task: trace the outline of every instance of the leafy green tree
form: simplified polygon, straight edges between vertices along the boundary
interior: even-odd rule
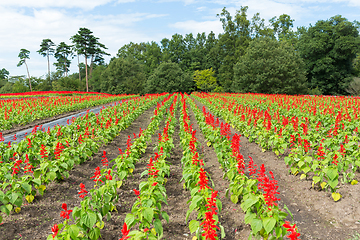
[[[275,39],[269,38],[260,38],[252,41],[245,55],[241,56],[235,67],[235,76],[232,86],[233,92],[240,92],[265,93],[274,94],[278,93],[285,94],[305,94],[307,89],[306,86],[305,67],[303,61],[296,53],[293,47],[287,41],[280,42]]]
[[[94,85],[99,83],[101,92],[105,92],[113,94],[137,94],[142,93],[144,88],[144,84],[146,81],[146,76],[142,65],[136,60],[132,58],[114,58],[109,64],[109,66],[104,70],[100,68],[99,71],[102,74],[94,73],[95,78],[91,80],[94,81]],[[95,73],[97,70],[95,68]]]
[[[318,88],[325,95],[347,94],[346,89],[352,79],[351,75],[353,71],[353,61],[360,46],[360,41],[358,29],[360,23],[356,22],[350,22],[345,18],[340,15],[336,15],[328,20],[320,20],[313,26],[306,28],[305,27],[298,29],[299,33],[299,39],[297,44],[297,48],[300,55],[305,61],[307,73],[307,78],[311,89]]]
[[[274,36],[274,33],[272,29],[265,25],[265,19],[261,18],[260,17],[260,13],[256,13],[251,20],[250,28],[251,30],[251,37],[253,38],[266,37],[270,37]]]
[[[247,11],[249,7],[245,6],[236,11],[234,19],[230,14],[224,7],[221,13],[217,15],[222,23],[224,33],[219,35],[219,40],[218,44],[219,48],[219,56],[221,60],[221,64],[218,71],[219,72],[218,77],[220,84],[224,89],[226,91],[231,91],[231,86],[233,79],[234,75],[234,71],[233,69],[239,57],[245,54],[245,52],[251,40],[251,35],[250,22],[247,18]]]
[[[77,34],[76,34],[70,38],[71,40],[74,44],[75,51],[77,52],[78,56],[80,55],[84,55],[85,61],[85,71],[86,85],[86,89],[87,93],[89,91],[88,80],[88,67],[87,60],[90,56],[91,58],[91,65],[90,63],[91,67],[95,58],[99,59],[101,59],[102,55],[107,54],[101,49],[106,49],[105,45],[100,43],[97,39],[100,39],[91,34],[93,33],[93,32],[86,28],[80,28]],[[91,68],[92,71],[92,66]]]
[[[169,62],[162,62],[154,72],[148,79],[146,82],[145,93],[158,93],[167,92],[171,93],[176,92],[188,92],[192,91],[194,87],[194,83],[192,79],[191,75],[183,71],[179,65],[180,64]]]
[[[70,67],[71,62],[68,58],[72,56],[73,53],[71,45],[68,45],[64,42],[60,42],[56,49],[56,51],[54,55],[57,60],[57,62],[53,64],[55,65],[57,70],[65,74],[65,76],[68,76],[68,72]]]
[[[26,49],[21,49],[19,54],[18,56],[20,59],[19,64],[18,62],[17,67],[22,66],[24,64],[25,64],[27,71],[29,83],[30,91],[32,91],[31,80],[30,81],[30,76],[28,68],[26,61],[26,59],[30,59],[29,57],[30,51]]]
[[[49,56],[54,53],[55,49],[54,48],[55,44],[53,43],[51,39],[43,39],[41,45],[40,43],[40,48],[37,52],[44,57],[47,57],[48,65],[48,76],[50,76],[50,63]]]
[[[8,71],[4,68],[0,70],[0,79],[7,79],[9,75],[9,71]]]
[[[144,65],[144,69],[148,77],[154,70],[155,70],[162,60],[162,54],[160,46],[155,42],[149,42],[145,43],[143,42],[139,44],[131,42],[130,43],[125,45],[118,50],[117,56],[120,58],[131,58],[135,59],[140,63]]]
[[[214,90],[217,86],[216,78],[214,76],[215,73],[212,68],[208,69],[207,69],[199,71],[200,70],[195,71],[194,76],[194,80],[198,89],[199,89],[206,92]]]
[[[12,92],[14,93],[18,93],[27,92],[29,91],[29,89],[26,85],[25,82],[26,81],[22,78],[18,80],[13,84],[12,88]]]
[[[3,85],[0,89],[0,94],[6,93],[10,93],[12,92],[13,84],[15,83],[9,82],[7,81],[4,86]]]
[[[282,41],[286,40],[291,41],[293,44],[296,36],[292,29],[294,20],[290,16],[286,14],[283,14],[278,17],[274,17],[269,20],[273,28],[272,30],[273,30],[274,37]]]

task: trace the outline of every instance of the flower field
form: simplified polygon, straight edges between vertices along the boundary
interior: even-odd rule
[[[359,178],[358,99],[354,98],[245,94],[163,94],[132,96],[122,103],[102,109],[98,114],[91,113],[71,120],[71,124],[41,131],[36,129],[18,144],[0,143],[0,176],[1,180],[0,203],[0,233],[7,239],[232,239],[348,239],[359,230],[360,210],[358,206],[359,188],[357,182]],[[5,114],[28,112],[34,107],[36,112],[43,112],[43,118],[50,117],[58,104],[62,112],[70,111],[71,105],[101,103],[122,99],[127,96],[69,96],[32,99],[18,99],[13,103],[4,101],[1,109]],[[8,117],[10,129],[15,118]]]

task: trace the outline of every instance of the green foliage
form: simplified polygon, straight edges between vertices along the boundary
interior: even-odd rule
[[[167,92],[171,93],[176,92],[189,92],[194,88],[194,83],[191,76],[180,68],[179,64],[170,62],[162,62],[159,66],[154,72],[148,79],[146,83],[145,92],[148,93],[158,93]]]
[[[24,65],[22,64],[26,63],[26,59],[30,59],[29,57],[30,51],[26,49],[21,49],[19,54],[18,56],[20,59],[19,63],[17,65],[18,67]]]
[[[358,30],[358,22],[351,22],[339,15],[338,15],[326,20],[320,20],[313,26],[299,29],[300,36],[297,45],[300,55],[305,60],[307,71],[307,76],[310,88],[314,88],[318,87],[323,93],[327,95],[346,94],[346,88],[351,80],[350,76],[353,71],[353,61],[360,46],[360,40]]]
[[[92,81],[92,85],[100,85],[100,91],[109,93],[114,94],[137,94],[142,93],[144,88],[144,84],[146,80],[146,76],[142,65],[138,63],[135,59],[129,58],[115,58],[110,62],[109,66],[105,69],[105,71],[103,67],[97,67],[94,71],[94,76],[91,81]]]
[[[346,90],[349,94],[355,96],[359,96],[360,94],[360,78],[358,77],[354,77],[352,81],[350,83],[347,89]]]
[[[200,70],[202,71],[197,70],[195,71],[194,76],[194,80],[198,89],[199,89],[206,92],[214,90],[217,86],[216,79],[214,76],[215,73],[211,67],[210,69]]]
[[[222,63],[218,71],[219,73],[218,77],[220,85],[224,88],[225,91],[231,91],[231,85],[233,81],[234,75],[234,66],[240,56],[244,55],[247,48],[251,40],[250,31],[250,22],[247,18],[247,14],[248,6],[242,7],[238,10],[233,18],[224,6],[222,13],[217,15],[222,23],[224,34],[219,34],[219,41],[218,45],[220,58]]]
[[[5,85],[0,88],[0,92],[1,94],[4,93],[10,93],[12,92],[13,84],[15,83],[7,82],[6,81]]]
[[[8,71],[4,68],[0,70],[0,79],[7,79],[9,75],[9,71]]]
[[[64,72],[66,77],[69,70],[71,62],[68,58],[69,57],[71,57],[73,53],[72,50],[72,46],[70,45],[68,45],[64,42],[59,42],[61,43],[57,46],[56,51],[54,55],[57,60],[57,62],[53,64],[55,65],[57,70],[62,72],[63,74]]]
[[[238,92],[268,93],[273,94],[277,93],[288,94],[300,94],[306,92],[306,82],[304,64],[291,45],[285,42],[278,42],[277,40],[269,38],[260,38],[253,41],[250,45],[245,55],[239,58],[239,62],[235,65],[235,78],[232,87],[233,91]]]

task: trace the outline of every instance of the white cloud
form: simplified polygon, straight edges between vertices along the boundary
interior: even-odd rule
[[[40,76],[46,73],[46,59],[36,52],[40,47],[42,39],[50,38],[56,44],[63,41],[69,44],[71,43],[69,39],[72,35],[76,34],[80,27],[85,27],[90,29],[96,37],[100,38],[100,42],[104,44],[108,47],[107,51],[113,56],[115,56],[119,48],[130,41],[137,42],[157,40],[138,30],[135,25],[139,22],[155,18],[160,18],[167,15],[165,14],[133,13],[129,14],[107,15],[109,16],[84,14],[75,15],[65,10],[47,9],[33,9],[32,14],[26,14],[21,11],[17,11],[11,8],[0,7],[0,37],[0,47],[0,55],[2,59],[6,58],[8,61],[1,61],[0,69],[4,67],[10,72],[10,75],[22,75],[23,71],[22,67],[16,67],[18,60],[17,56],[21,48],[30,50],[29,70],[31,75]],[[76,71],[76,59],[74,59],[72,65],[71,72]],[[51,70],[55,70],[55,66],[51,66]],[[52,63],[55,60],[51,58]]]
[[[83,9],[90,10],[98,6],[104,5],[113,1],[115,0],[1,0],[0,2],[0,6],[13,7],[19,7],[40,8],[58,7],[63,8],[79,8]]]
[[[182,33],[188,33],[192,32],[194,34],[200,33],[204,32],[208,34],[212,31],[217,34],[221,32],[222,32],[222,27],[221,22],[217,20],[215,21],[204,21],[200,22],[192,20],[187,20],[189,21],[177,22],[173,24],[169,24],[169,26],[173,28],[180,29],[184,32]]]

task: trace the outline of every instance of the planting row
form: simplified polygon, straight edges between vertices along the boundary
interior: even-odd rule
[[[283,239],[288,232],[291,232],[288,238],[295,239],[300,235],[297,231],[295,225],[291,226],[289,222],[284,221],[288,214],[279,209],[277,201],[280,200],[277,196],[277,183],[271,171],[269,173],[271,177],[266,174],[265,166],[263,165],[258,168],[253,162],[251,156],[247,169],[243,155],[239,152],[240,142],[240,135],[234,134],[231,139],[230,132],[230,125],[226,123],[222,123],[204,108],[201,112],[192,99],[187,96],[187,99],[195,115],[197,121],[205,137],[209,141],[208,146],[213,146],[220,164],[224,172],[224,178],[227,178],[230,183],[227,194],[231,194],[230,200],[235,204],[241,203],[241,207],[246,215],[244,220],[246,224],[251,224],[252,236],[257,238],[262,237],[265,239]],[[288,210],[285,204],[284,208]],[[249,176],[244,173],[247,172]]]
[[[98,166],[95,170],[94,176],[90,177],[96,182],[95,188],[88,192],[83,184],[80,184],[80,188],[79,197],[84,198],[81,202],[81,206],[68,211],[66,203],[63,204],[63,210],[60,214],[66,220],[61,224],[55,224],[52,229],[53,234],[49,235],[47,239],[99,239],[101,230],[105,224],[103,220],[105,216],[108,221],[111,217],[111,211],[116,210],[115,204],[118,199],[116,189],[121,187],[123,179],[127,179],[128,175],[132,173],[135,168],[135,165],[140,158],[141,154],[145,152],[148,143],[155,132],[158,128],[165,115],[165,111],[169,106],[173,97],[169,96],[162,101],[157,107],[149,125],[145,130],[140,130],[139,136],[135,138],[134,143],[131,144],[130,135],[128,138],[127,147],[124,153],[120,148],[120,155],[116,158],[112,160],[114,166],[110,167],[105,151],[103,154],[102,169]],[[148,226],[152,221],[146,213],[150,212],[145,204],[146,211],[133,207],[133,213],[127,216],[127,222],[124,226],[127,230],[127,226],[131,227],[139,221]],[[145,194],[149,189],[156,193],[160,188],[160,184],[157,188],[155,182],[149,178],[151,184],[146,187],[146,183],[141,184],[139,191],[134,190],[138,196],[142,199],[145,195],[153,198],[157,194]],[[164,130],[163,139],[166,139],[168,125]],[[155,207],[158,205],[155,201],[147,200],[146,203],[153,202]],[[174,105],[170,105],[170,111],[171,113]],[[155,227],[158,228],[158,221],[156,220]],[[124,230],[123,233],[129,234],[129,232]],[[148,174],[155,178],[155,174]],[[139,234],[138,232],[133,232],[130,234]],[[70,213],[72,213],[72,218],[70,220]],[[160,157],[156,153],[155,157]],[[163,212],[162,216],[167,216]],[[160,149],[166,149],[161,146]],[[162,232],[158,229],[159,234]],[[148,220],[148,222],[143,221]]]
[[[0,178],[2,190],[0,193],[0,200],[1,204],[0,208],[3,213],[8,214],[13,210],[20,211],[24,196],[29,203],[32,202],[37,193],[43,194],[48,183],[55,180],[60,180],[69,176],[68,171],[72,169],[75,164],[80,164],[85,161],[95,152],[97,152],[100,145],[105,144],[112,140],[120,131],[126,128],[144,111],[156,102],[165,97],[164,95],[149,95],[145,97],[136,98],[118,105],[103,110],[98,114],[90,113],[80,118],[73,119],[71,124],[63,127],[59,126],[45,132],[33,130],[35,132],[16,145],[10,146],[3,143],[0,144],[0,156],[2,157],[0,165]]]
[[[48,118],[59,114],[104,104],[120,100],[126,98],[130,97],[126,95],[84,95],[86,96],[79,95],[77,96],[46,97],[32,98],[26,98],[6,100],[0,100],[0,131],[10,129],[16,125],[23,125],[35,120],[40,119]],[[2,137],[0,132],[0,142]]]
[[[359,107],[359,99],[352,98],[284,96],[275,95],[245,94],[193,94],[194,98],[206,105],[215,114],[222,117],[252,141],[254,141],[264,149],[270,149],[278,155],[286,151],[285,163],[291,167],[291,173],[295,175],[300,174],[300,179],[311,178],[314,185],[318,185],[325,189],[329,188],[335,201],[339,200],[341,196],[337,191],[340,179],[343,183],[357,184],[355,177],[360,165],[359,137],[358,130],[359,120],[357,114]]]

